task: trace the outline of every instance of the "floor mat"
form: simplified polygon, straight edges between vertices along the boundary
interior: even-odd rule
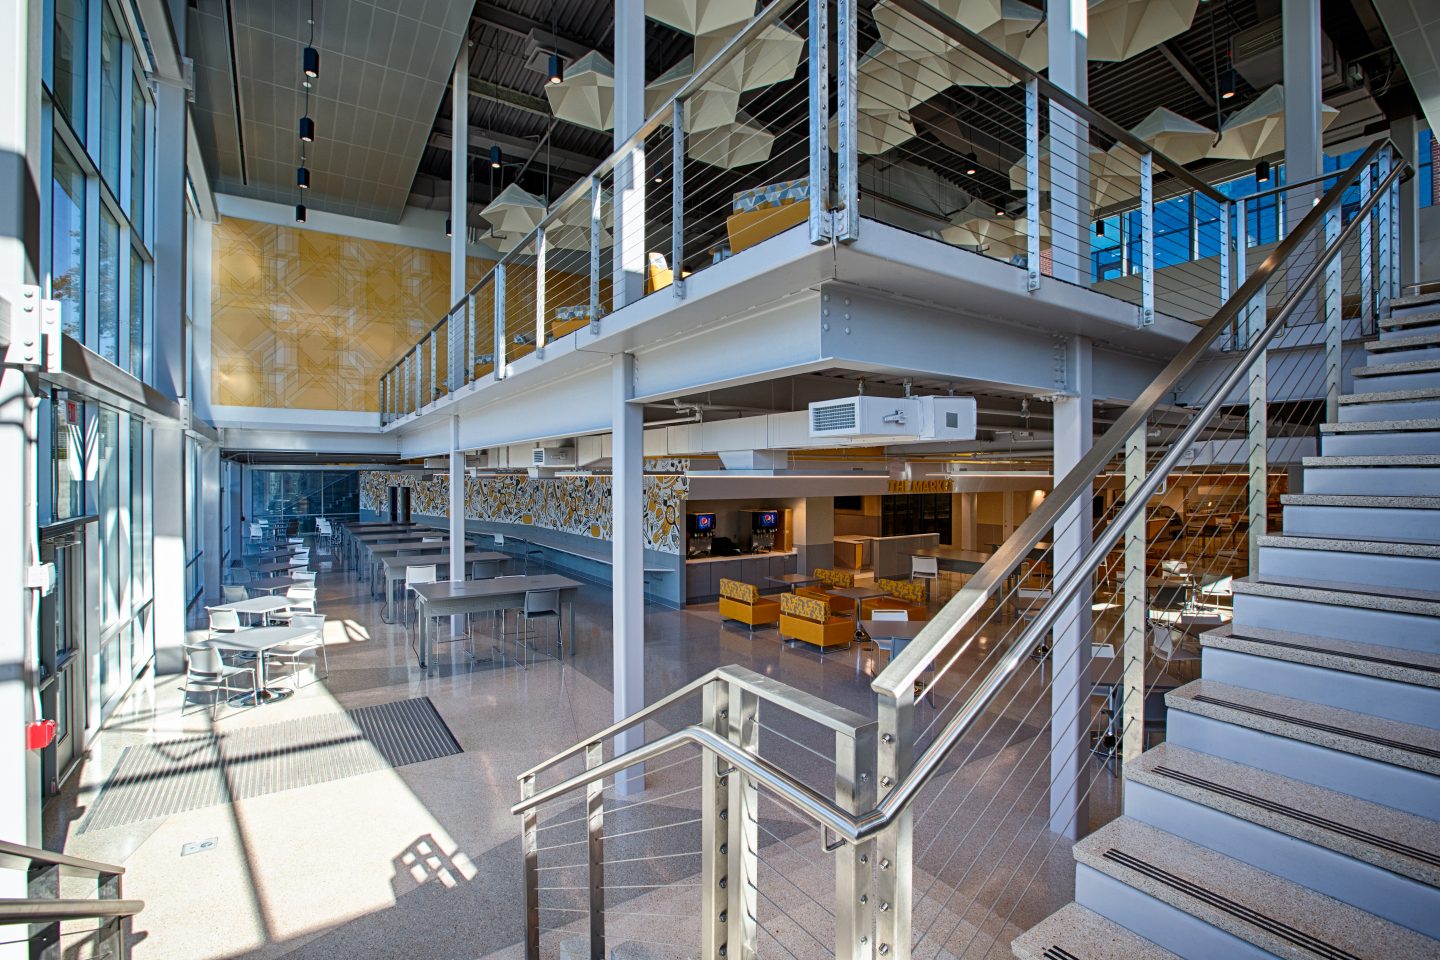
[[[126,748],[79,830],[83,832],[107,828],[457,754],[463,750],[427,696],[288,721]]]

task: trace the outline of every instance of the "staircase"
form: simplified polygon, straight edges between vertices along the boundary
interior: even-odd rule
[[[1013,941],[1019,958],[1440,957],[1440,292],[1396,299],[1339,409],[1339,421],[1322,426],[1320,456],[1304,460],[1304,493],[1284,496],[1284,534],[1260,539],[1259,574],[1235,583],[1233,623],[1203,636],[1202,678],[1168,694],[1167,741],[1125,769],[1124,815],[1075,845],[1075,900]]]

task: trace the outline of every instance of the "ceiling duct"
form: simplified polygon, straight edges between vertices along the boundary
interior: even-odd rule
[[[1275,17],[1249,29],[1238,32],[1231,38],[1231,59],[1235,70],[1253,89],[1262,90],[1283,82],[1283,26],[1281,17]],[[1320,40],[1321,91],[1328,92],[1348,87],[1344,66],[1331,39],[1322,32]]]
[[[977,432],[977,409],[975,399],[970,397],[922,397],[890,398],[863,395],[809,403],[809,436],[816,439],[843,438],[853,441],[904,438],[922,440],[962,441],[975,439]]]

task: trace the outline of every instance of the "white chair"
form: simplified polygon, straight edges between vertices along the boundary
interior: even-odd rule
[[[926,582],[927,600],[931,598],[932,588],[931,584],[935,585],[934,591],[938,592],[939,573],[938,566],[938,559],[933,557],[911,557],[911,580],[922,580]]]
[[[259,523],[250,523],[248,538],[253,543],[257,543],[263,540],[265,535],[264,529]]]
[[[1200,583],[1197,589],[1198,595],[1214,605],[1219,606],[1233,604],[1233,588],[1234,576],[1226,576],[1207,578]]]
[[[222,586],[222,597],[224,602],[228,604],[243,601],[248,599],[248,590],[244,585],[236,584],[226,584]]]
[[[414,587],[421,584],[435,583],[437,579],[437,564],[427,565],[407,565],[405,579],[405,608],[403,612],[406,630],[409,631],[409,611],[410,601],[415,592]]]
[[[1153,656],[1164,662],[1166,670],[1178,663],[1194,663],[1201,659],[1200,655],[1192,652],[1185,647],[1185,633],[1178,628],[1167,624],[1151,622],[1150,635]]]
[[[317,580],[317,573],[314,571],[296,568],[289,571],[291,579],[313,583]]]
[[[211,639],[223,635],[236,633],[249,628],[240,623],[239,615],[235,610],[222,607],[207,608],[207,613],[209,617],[209,634]]]
[[[319,669],[323,663],[324,677],[328,678],[328,656],[324,642],[325,616],[313,613],[299,613],[292,617],[290,623],[291,627],[312,629],[313,633],[296,641],[273,648],[266,655],[278,665],[288,666],[292,686],[298,690],[298,677],[301,661],[307,657],[313,657],[318,650],[320,657],[319,662],[311,661],[312,682],[321,678]]]
[[[243,691],[247,686],[258,700],[258,689],[256,673],[251,667],[230,665],[224,662],[219,650],[207,644],[187,644],[183,645],[186,662],[185,684],[182,688],[182,717],[192,694],[206,690],[215,695],[211,705],[213,721],[218,712],[222,692],[228,696]],[[236,687],[235,683],[242,674],[248,677],[243,686]]]
[[[297,615],[316,614],[316,588],[307,586],[295,585],[288,588],[285,595],[287,606],[283,609],[270,613],[269,618],[276,622],[292,622]]]
[[[878,609],[871,612],[870,619],[878,621],[908,621],[908,612],[904,610],[892,610]]]

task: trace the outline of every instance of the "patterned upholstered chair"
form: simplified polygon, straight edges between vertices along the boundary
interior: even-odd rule
[[[869,619],[875,610],[900,610],[905,611],[909,620],[923,620],[929,617],[925,585],[921,582],[877,578],[875,582],[876,587],[886,591],[886,595],[882,597],[865,598],[861,603],[861,617]]]
[[[738,253],[808,219],[810,190],[808,177],[768,185],[734,194],[732,202],[732,214],[727,220],[727,232],[731,253]]]
[[[756,626],[771,625],[778,623],[781,611],[780,603],[775,600],[762,597],[756,585],[722,577],[720,581],[719,613],[722,619],[743,622],[753,630]]]
[[[853,599],[835,595],[830,591],[837,588],[849,588],[854,586],[854,576],[853,572],[823,568],[816,568],[811,571],[811,575],[818,581],[817,585],[798,588],[795,592],[800,595],[828,602],[834,612],[853,616],[855,609]]]
[[[820,599],[795,593],[780,595],[780,610],[779,629],[782,639],[798,640],[823,648],[834,646],[848,646],[854,642],[854,624],[852,619],[846,616],[836,616],[828,600]]]

